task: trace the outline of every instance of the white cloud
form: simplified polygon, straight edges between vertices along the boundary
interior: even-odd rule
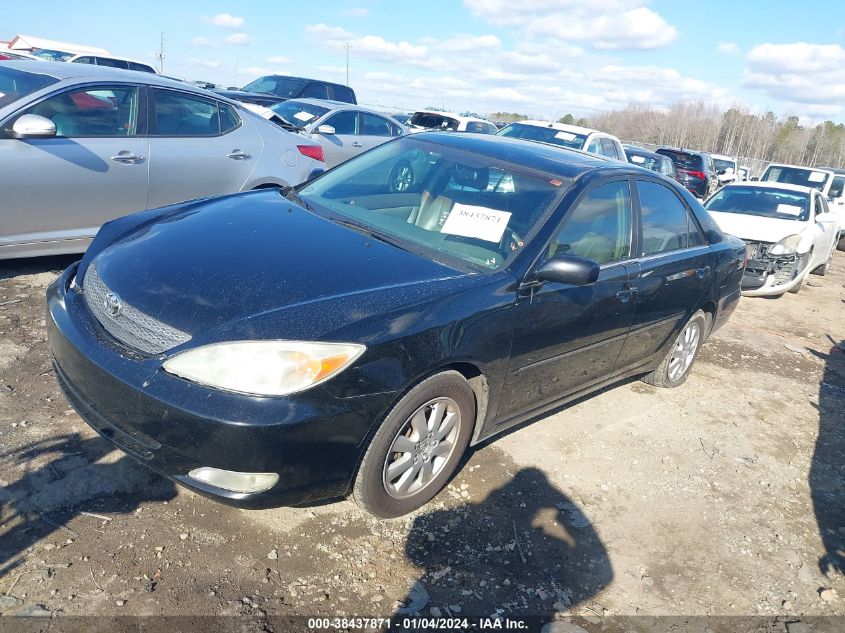
[[[426,41],[436,43],[441,50],[451,52],[459,52],[476,51],[486,49],[496,49],[501,47],[501,40],[494,35],[483,35],[479,36],[468,34],[460,34],[446,40],[440,41],[430,39]]]
[[[275,56],[267,58],[266,62],[270,64],[285,65],[289,64],[291,60],[287,57],[283,56]]]
[[[476,16],[494,24],[511,27],[527,37],[540,37],[563,41],[575,41],[596,49],[606,50],[625,49],[653,49],[662,47],[677,39],[677,29],[671,25],[660,15],[646,6],[648,0],[534,0],[527,6],[514,7],[510,0],[464,0],[465,6]]]
[[[332,41],[338,41],[351,39],[355,37],[354,34],[340,27],[335,27],[321,23],[319,24],[305,26],[306,33],[317,39]]]
[[[773,44],[767,43],[756,46],[748,53],[747,57],[749,68],[753,71],[777,74],[834,72],[842,68],[845,63],[845,49],[836,43],[827,45],[798,42],[786,44]]]
[[[360,7],[354,7],[349,9],[342,11],[342,15],[349,17],[366,17],[370,11],[366,8]]]
[[[249,45],[252,41],[252,37],[246,33],[240,32],[239,33],[235,33],[224,38],[224,40],[227,44],[236,45]]]
[[[717,46],[717,52],[725,54],[732,55],[740,53],[740,49],[738,45],[734,42],[720,42]]]
[[[196,57],[192,57],[185,60],[188,64],[208,70],[218,71],[223,70],[225,66],[222,61]]]
[[[245,23],[245,19],[239,16],[235,16],[227,13],[223,13],[212,16],[213,17],[202,16],[203,21],[214,26],[234,29],[241,28]]]
[[[336,49],[347,44],[351,47],[350,54],[356,56],[361,56],[378,61],[389,63],[401,63],[420,68],[434,68],[443,64],[443,60],[432,57],[428,46],[416,44],[406,41],[393,42],[377,35],[371,35],[359,36],[340,27],[330,26],[325,24],[307,25],[306,32],[325,46]]]
[[[192,38],[192,45],[197,48],[218,48],[220,45],[220,43],[205,37],[200,36]]]

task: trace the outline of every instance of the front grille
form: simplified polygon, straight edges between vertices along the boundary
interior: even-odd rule
[[[761,259],[766,256],[771,245],[771,243],[746,241],[746,254],[748,260]]]
[[[83,283],[83,293],[87,306],[98,321],[109,334],[123,344],[148,354],[159,354],[190,340],[190,335],[148,316],[137,309],[119,300],[102,281],[92,264],[86,271]],[[114,305],[119,305],[119,309],[115,310]]]

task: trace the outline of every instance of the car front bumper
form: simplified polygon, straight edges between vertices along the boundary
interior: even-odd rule
[[[778,296],[798,286],[808,274],[806,268],[808,259],[806,254],[795,256],[791,258],[771,258],[771,261],[755,262],[749,262],[744,274],[741,285],[742,295],[750,297],[759,296]]]
[[[56,376],[68,400],[86,422],[111,443],[152,470],[213,499],[242,508],[260,508],[301,504],[347,495],[373,425],[383,417],[396,396],[393,392],[346,398],[335,397],[321,386],[286,398],[265,398],[230,393],[203,387],[163,372],[160,358],[135,357],[110,338],[89,311],[79,290],[68,288],[77,268],[74,264],[47,290],[47,330]],[[278,473],[279,480],[270,489],[255,493],[232,492],[188,477],[189,471],[204,467],[247,473]]]

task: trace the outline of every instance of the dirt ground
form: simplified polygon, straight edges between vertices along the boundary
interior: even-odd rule
[[[388,615],[402,608],[433,616],[533,614],[551,618],[569,615],[719,615],[808,616],[845,615],[845,436],[845,352],[845,262],[840,252],[827,277],[812,276],[800,293],[773,300],[744,298],[732,320],[707,343],[686,385],[663,391],[633,380],[571,405],[475,449],[451,484],[432,503],[410,517],[384,523],[367,517],[349,500],[307,508],[241,511],[211,502],[161,479],[113,449],[86,426],[63,399],[52,373],[43,320],[43,290],[71,258],[0,262],[0,615]]]

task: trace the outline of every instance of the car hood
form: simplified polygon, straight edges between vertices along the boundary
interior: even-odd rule
[[[136,229],[127,232],[91,260],[104,284],[123,301],[144,313],[194,336],[234,322],[242,322],[281,310],[291,317],[305,312],[321,322],[320,332],[301,322],[275,334],[288,336],[293,330],[319,335],[381,312],[419,301],[476,277],[368,237],[297,206],[274,190],[239,194],[195,203],[162,215]]]
[[[806,226],[806,222],[772,218],[767,218],[759,216],[709,211],[709,213],[719,226],[722,231],[748,241],[775,243],[788,236],[801,233]]]

